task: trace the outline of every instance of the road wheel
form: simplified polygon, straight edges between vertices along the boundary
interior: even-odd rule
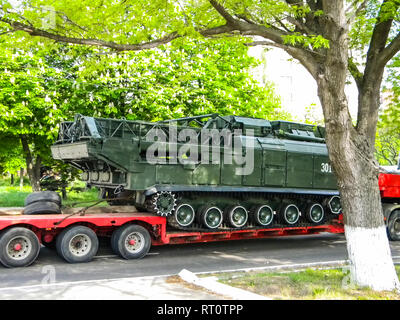
[[[33,263],[36,259],[39,253],[40,249],[40,243],[35,233],[30,230],[26,228],[18,227],[14,227],[16,228],[9,229],[2,232],[0,236],[0,262],[6,267],[12,268],[13,267],[23,267],[28,266]]]
[[[400,210],[397,210],[390,214],[390,216],[387,225],[387,231],[389,239],[389,240],[394,241],[399,241],[400,239]]]
[[[272,208],[268,205],[259,205],[252,208],[251,213],[252,220],[256,225],[263,226],[267,226],[271,224],[274,218],[274,212]]]
[[[221,210],[217,207],[215,206],[208,205],[204,207],[202,207],[199,211],[199,219],[201,224],[205,227],[209,229],[217,229],[222,224],[223,220],[223,214]]]
[[[40,191],[38,192],[34,192],[28,195],[25,200],[25,206],[27,206],[33,203],[46,201],[44,202],[53,202],[55,203],[59,206],[61,206],[61,199],[60,195],[56,192],[52,191]]]
[[[83,226],[73,226],[62,231],[57,237],[56,241],[56,245],[57,253],[65,260],[70,263],[78,263],[87,262],[91,261],[98,251],[99,243],[96,233],[91,229],[87,227]]]
[[[244,207],[240,206],[229,206],[225,212],[225,218],[229,226],[233,227],[234,228],[240,228],[244,226],[247,223],[248,219],[248,213],[246,209]]]
[[[195,212],[192,206],[186,203],[180,203],[175,210],[173,217],[178,225],[182,227],[186,227],[190,226],[193,222],[195,218]]]
[[[306,210],[306,216],[309,222],[316,224],[320,223],[323,221],[325,214],[323,207],[323,206],[318,203],[313,203],[309,205]]]
[[[41,202],[36,202],[32,203],[25,207],[22,213],[26,215],[30,215],[49,214],[60,214],[61,210],[59,206],[55,203],[50,201],[39,201]]]
[[[151,245],[151,238],[149,232],[144,227],[137,225],[127,225],[121,227],[113,232],[111,239],[111,245],[114,252],[120,256],[125,259],[138,259],[142,258],[149,252]]]
[[[281,218],[285,224],[292,225],[293,225],[298,222],[298,221],[300,217],[300,212],[297,206],[293,204],[288,204],[282,208],[281,214]]]

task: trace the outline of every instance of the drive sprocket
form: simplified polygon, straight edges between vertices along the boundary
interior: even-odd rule
[[[146,201],[146,206],[149,211],[154,213],[160,216],[168,216],[172,214],[175,209],[177,205],[177,200],[175,194],[169,191],[161,191],[154,194],[147,200]]]

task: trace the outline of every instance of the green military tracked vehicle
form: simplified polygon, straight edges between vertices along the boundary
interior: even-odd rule
[[[176,228],[192,230],[197,229],[219,230],[229,228],[292,226],[321,224],[337,217],[341,210],[340,200],[335,177],[329,162],[325,140],[325,131],[323,127],[284,121],[274,121],[234,116],[221,116],[217,114],[208,114],[202,116],[190,117],[156,122],[130,121],[123,119],[106,119],[76,115],[74,122],[63,122],[60,126],[58,140],[52,147],[52,154],[55,159],[60,159],[82,170],[82,178],[89,185],[101,188],[103,197],[111,203],[133,203],[139,208],[168,218],[169,224]]]

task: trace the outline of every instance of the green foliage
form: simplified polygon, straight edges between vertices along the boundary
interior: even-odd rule
[[[393,131],[386,127],[381,123],[379,129],[378,127],[375,146],[376,151],[375,155],[380,165],[384,165],[393,166],[398,164],[399,155],[400,149],[400,132]]]
[[[4,134],[0,134],[0,173],[9,172],[15,175],[20,168],[25,166],[25,162],[22,156],[22,152],[19,140],[14,137],[16,136]]]
[[[316,49],[325,48],[329,48],[329,40],[326,39],[320,35],[317,35],[305,36],[299,33],[296,33],[292,34],[283,36],[284,43],[292,45],[292,46],[301,45],[305,47],[310,47]]]
[[[376,156],[380,163],[384,165],[397,165],[400,148],[400,121],[399,123],[400,115],[400,55],[397,55],[389,65],[388,67],[385,88],[382,95],[385,108],[381,113],[378,125],[376,144]]]
[[[108,1],[102,1],[54,0],[50,1],[38,0],[31,0],[22,3],[19,9],[23,8],[24,12],[23,17],[19,16],[16,4],[10,1],[4,1],[3,12],[5,17],[26,23],[28,21],[34,27],[75,38],[98,39],[118,43],[132,44],[146,42],[161,38],[168,34],[175,33],[191,37],[199,37],[199,31],[222,25],[226,22],[212,6],[208,0],[171,1],[159,0],[154,0],[150,2],[142,0]],[[312,10],[307,4],[290,5],[283,1],[268,0],[264,1],[242,0],[227,0],[222,3],[229,13],[237,16],[250,17],[257,17],[257,23],[271,28],[278,20],[283,20],[287,17],[301,18],[311,14],[320,18],[323,14],[322,10]],[[314,48],[328,48],[328,40],[316,34],[307,36],[303,34],[298,34],[295,39],[286,40],[290,43],[294,40],[302,45],[310,45]],[[286,24],[287,29],[295,31],[292,25]],[[27,41],[37,41],[28,37]],[[8,26],[3,23],[5,31]],[[49,43],[49,41],[41,40],[42,42]]]
[[[185,41],[177,40],[171,45],[152,50],[105,55],[94,54],[83,63],[77,73],[78,79],[67,103],[80,109],[86,114],[109,117],[148,120],[157,120],[217,112],[223,114],[240,114],[246,116],[268,117],[280,104],[280,98],[275,94],[272,86],[261,88],[251,77],[247,70],[257,64],[254,58],[248,57],[246,47],[236,40],[201,40]]]
[[[24,51],[22,50],[14,50],[3,47],[0,51],[0,112],[2,116],[0,120],[0,133],[5,133],[14,135],[14,136],[34,134],[42,137],[50,138],[55,134],[56,130],[55,125],[60,118],[61,114],[57,107],[58,101],[58,94],[56,90],[52,91],[54,79],[60,77],[56,70],[49,67],[44,60],[42,54],[37,50]]]

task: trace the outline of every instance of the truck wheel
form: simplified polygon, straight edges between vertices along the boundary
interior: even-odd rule
[[[40,249],[40,243],[35,233],[30,230],[26,228],[16,227],[5,231],[1,233],[0,240],[0,261],[4,266],[9,268],[16,267],[23,267],[28,266],[33,263],[36,259],[39,253]]]
[[[61,210],[59,206],[55,202],[47,201],[41,201],[39,202],[35,202],[30,204],[24,208],[23,213],[23,214],[28,215],[49,214],[60,214]]]
[[[87,227],[83,226],[73,226],[62,231],[57,237],[56,241],[56,245],[57,253],[65,260],[70,263],[80,263],[87,262],[91,261],[96,254],[98,250],[99,244],[97,236],[95,232],[91,229]]]
[[[151,238],[149,233],[144,227],[137,225],[128,225],[121,227],[113,232],[111,240],[111,245],[114,252],[120,256],[125,259],[138,259],[142,258],[149,252],[151,245]]]
[[[390,216],[387,225],[387,231],[389,240],[394,241],[399,241],[400,239],[400,212],[399,210],[395,210]]]
[[[61,199],[60,195],[56,192],[52,191],[40,191],[38,192],[34,192],[28,195],[25,200],[25,206],[27,206],[33,203],[45,201],[46,202],[53,202],[57,204],[59,206],[61,206]]]

